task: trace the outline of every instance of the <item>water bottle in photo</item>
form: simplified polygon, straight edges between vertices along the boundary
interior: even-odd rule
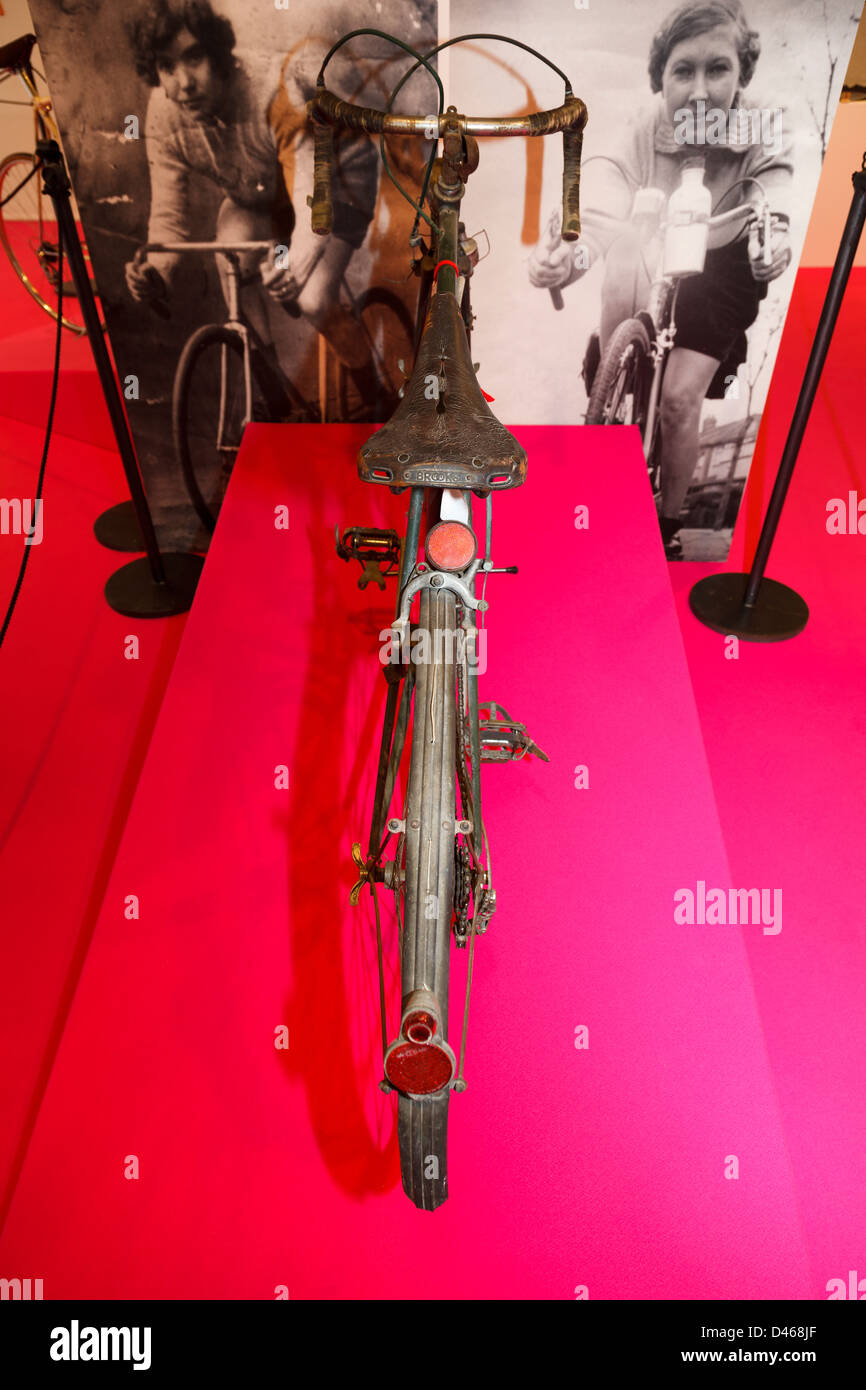
[[[663,263],[663,274],[667,276],[683,276],[702,273],[704,267],[709,233],[708,220],[711,214],[712,201],[711,192],[703,182],[704,164],[702,160],[689,160],[684,164],[681,183],[669,199]]]

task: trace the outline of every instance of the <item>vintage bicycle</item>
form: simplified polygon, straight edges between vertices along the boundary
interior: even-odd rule
[[[323,335],[317,335],[317,398],[304,393],[282,368],[273,350],[263,342],[242,307],[241,287],[257,279],[258,272],[244,271],[242,258],[265,258],[275,253],[272,241],[232,241],[147,242],[137,249],[135,259],[141,264],[149,254],[212,255],[224,266],[227,319],[199,326],[184,343],[175,372],[172,396],[172,428],[175,451],[190,499],[207,532],[212,533],[217,521],[213,502],[204,495],[201,484],[217,470],[224,479],[233,465],[247,423],[254,417],[274,422],[322,422],[376,417],[376,402],[360,400],[348,374],[331,352]],[[364,337],[386,398],[393,403],[405,381],[401,365],[412,360],[414,329],[412,319],[398,295],[377,285],[354,297],[344,277],[341,290]],[[170,315],[170,299],[164,294],[152,300],[150,305],[162,318]]]
[[[60,144],[60,135],[52,114],[52,102],[39,94],[37,79],[45,80],[32,66],[31,57],[36,41],[35,35],[26,35],[0,48],[0,85],[13,77],[18,77],[26,89],[28,100],[19,102],[3,100],[3,104],[31,106],[34,120],[34,147],[33,151],[10,153],[0,160],[0,242],[18,278],[40,308],[56,320],[58,313],[59,232],[51,200],[43,192],[39,175],[41,164],[35,149],[40,140],[52,140]],[[74,285],[69,275],[63,284],[63,327],[80,337],[86,332]],[[86,246],[79,232],[85,261],[90,264]]]
[[[587,424],[631,424],[639,427],[653,494],[660,495],[663,446],[659,409],[665,366],[676,341],[676,298],[683,275],[660,273],[653,279],[647,306],[619,324],[612,334],[592,378],[585,420]],[[755,196],[723,212],[713,212],[705,223],[707,230],[730,226],[737,227],[737,235],[755,238],[766,265],[771,263],[771,212],[764,189],[756,178],[739,179],[724,192],[719,204],[736,188],[746,183],[756,186]],[[661,267],[665,265],[667,240],[678,235],[681,228],[674,219],[664,219],[660,203],[653,204],[645,195],[658,191],[642,189],[635,193],[630,224],[597,212],[621,230],[628,226],[638,230],[642,246],[661,240]]]
[[[491,549],[493,496],[526,481],[525,449],[494,415],[477,381],[469,347],[473,320],[468,289],[479,249],[459,218],[466,183],[479,162],[478,137],[564,135],[563,238],[579,236],[579,170],[586,108],[559,67],[525,45],[498,35],[463,35],[422,55],[381,31],[355,30],[335,44],[324,60],[309,110],[314,129],[315,156],[312,227],[327,235],[332,219],[330,188],[336,127],[377,133],[387,173],[386,135],[412,135],[432,141],[421,192],[415,207],[413,269],[419,279],[415,361],[402,400],[389,421],[362,445],[356,462],[362,480],[409,496],[404,534],[354,526],[336,540],[339,555],[363,564],[362,585],[390,573],[396,580],[396,608],[383,667],[387,687],[376,784],[366,850],[352,848],[358,877],[350,897],[355,904],[369,888],[375,908],[384,1091],[397,1093],[397,1122],[403,1189],[418,1208],[432,1211],[447,1199],[447,1128],[450,1093],[462,1091],[475,940],[487,931],[497,903],[481,796],[481,763],[544,755],[523,727],[498,705],[479,699],[476,617],[488,611],[485,589],[489,575],[517,572],[513,566],[494,567]],[[565,83],[564,103],[554,109],[508,118],[466,116],[444,103],[443,84],[429,60],[442,49],[470,38],[515,43],[546,63]],[[325,87],[325,69],[335,50],[360,33],[378,33],[415,59],[383,110],[346,103]],[[401,1000],[399,1020],[387,1021],[379,885],[393,892],[400,945]],[[437,83],[438,110],[433,116],[391,113],[401,86],[422,65]],[[449,967],[451,942],[468,952],[467,983],[459,1045],[449,1023]],[[472,498],[484,505],[483,533],[473,524]]]

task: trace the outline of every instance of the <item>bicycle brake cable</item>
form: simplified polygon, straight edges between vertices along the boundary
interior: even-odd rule
[[[732,190],[745,183],[751,183],[756,185],[760,190],[766,202],[767,200],[766,191],[760,181],[755,176],[745,176],[736,180],[723,191],[713,209],[711,215],[715,215],[722,204]]]
[[[476,935],[475,926],[475,916],[474,911],[470,926],[470,933],[467,972],[467,981],[465,997],[463,1024],[461,1038],[459,1061],[455,1083],[463,1083],[460,1089],[466,1088],[463,1074],[464,1068],[472,978],[474,959],[474,952]]]
[[[425,61],[445,49],[457,44],[478,39],[490,39],[510,44],[526,51],[554,70],[564,81],[566,97],[573,96],[573,91],[569,78],[559,67],[538,51],[528,45],[504,35],[493,33],[475,33],[456,36],[437,45],[426,53],[421,61]],[[425,199],[436,153],[435,143],[425,174],[420,197],[421,205]],[[388,105],[388,109],[401,88],[417,69],[419,65],[417,61],[408,71],[394,90]],[[410,241],[413,245],[417,233],[419,211],[431,227],[433,225],[423,212],[416,207],[416,217]]]
[[[363,28],[350,32],[335,43],[325,56],[318,75],[318,83],[323,86],[325,68],[335,52],[353,37],[364,35],[380,37],[402,49],[416,59],[415,63],[402,77],[392,92],[385,110],[390,111],[393,103],[403,86],[420,66],[424,66],[435,79],[439,92],[439,116],[444,110],[444,90],[440,77],[428,60],[445,49],[460,43],[483,39],[506,43],[522,49],[552,69],[564,81],[566,100],[574,95],[569,77],[554,62],[529,45],[505,35],[489,32],[480,32],[460,35],[442,42],[422,55],[394,35],[372,28]],[[380,156],[386,173],[393,184],[414,209],[416,214],[410,239],[414,246],[420,217],[436,233],[439,229],[423,209],[437,150],[437,142],[433,141],[433,148],[426,167],[420,195],[420,203],[416,203],[397,180],[388,163],[384,130],[380,135]]]
[[[529,53],[551,68],[563,80],[567,97],[573,96],[573,90],[568,76],[554,63],[537,50],[526,44],[511,37],[496,33],[479,32],[456,36],[437,45],[426,53],[421,61],[425,61],[443,50],[457,44],[482,39],[490,39],[503,42],[520,48]],[[417,62],[415,68],[410,69],[406,76],[406,80],[417,69]]]
[[[444,90],[441,79],[435,69],[427,62],[427,58],[402,40],[387,32],[372,28],[361,28],[351,31],[342,37],[333,45],[324,58],[317,77],[317,85],[324,85],[324,75],[326,67],[334,54],[346,43],[357,36],[368,35],[382,38],[407,52],[417,60],[415,66],[411,71],[415,71],[419,64],[425,66],[436,81],[440,95],[440,112],[444,103]]]
[[[393,35],[374,28],[362,28],[350,32],[337,41],[327,53],[320,68],[317,80],[318,85],[324,85],[324,72],[331,58],[343,44],[360,35],[369,35],[382,38],[402,49],[416,59],[415,64],[392,92],[385,110],[389,112],[396,97],[406,80],[420,66],[424,66],[434,78],[439,91],[438,116],[442,114],[444,107],[444,89],[440,77],[424,55]],[[416,235],[419,216],[423,218],[435,233],[439,230],[430,218],[401,185],[391,170],[387,157],[384,130],[380,135],[379,148],[384,170],[396,188],[415,210],[416,216],[412,236]],[[422,186],[421,200],[423,204],[436,155],[437,145],[435,139]]]

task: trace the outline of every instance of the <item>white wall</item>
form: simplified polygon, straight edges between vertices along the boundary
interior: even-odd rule
[[[801,264],[805,266],[828,266],[833,265],[850,206],[853,190],[851,174],[860,168],[866,146],[866,100],[840,102],[821,172],[813,209],[804,245]],[[861,239],[854,265],[866,267],[866,235]]]
[[[25,103],[28,95],[19,79],[10,77],[0,85],[0,154],[33,149],[33,117],[29,107],[5,104],[12,101]],[[0,18],[0,45],[5,44],[25,34],[34,32],[31,18],[26,0],[3,0]],[[42,70],[38,46],[34,50],[32,62],[36,68]]]

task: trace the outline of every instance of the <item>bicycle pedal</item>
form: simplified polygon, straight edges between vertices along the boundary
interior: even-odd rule
[[[528,734],[525,726],[512,718],[504,708],[493,701],[481,707],[479,713],[487,712],[487,716],[479,719],[481,761],[517,761],[528,755],[535,756],[548,763],[550,759]]]
[[[358,580],[358,587],[363,590],[372,582],[382,590],[386,587],[385,580],[394,574],[400,561],[401,551],[400,537],[395,531],[376,528],[351,527],[340,537],[339,528],[335,525],[335,547],[337,555],[345,561],[357,560],[363,572]]]

